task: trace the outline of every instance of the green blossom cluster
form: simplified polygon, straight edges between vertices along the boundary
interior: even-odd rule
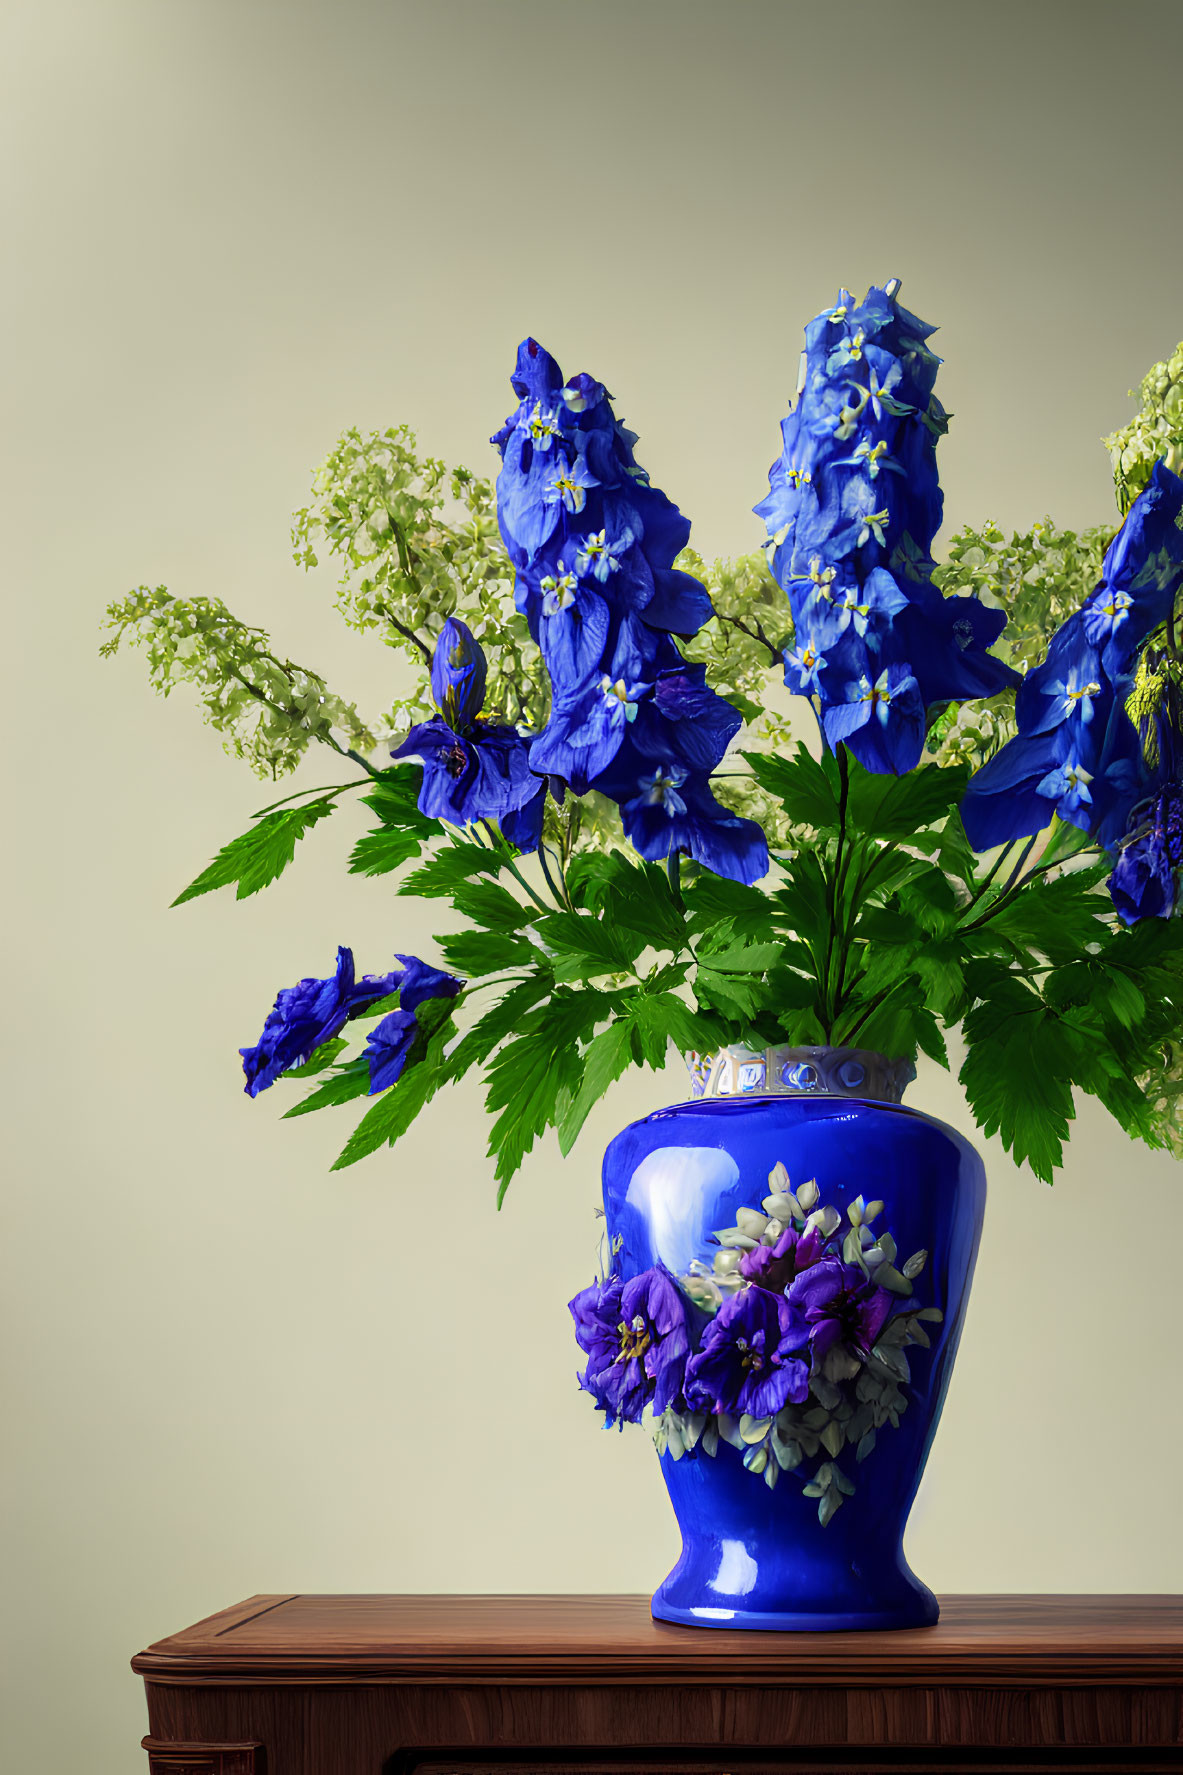
[[[152,686],[166,697],[179,682],[197,687],[208,723],[223,735],[227,751],[246,761],[259,776],[275,779],[295,768],[312,742],[324,743],[341,753],[370,750],[376,741],[353,705],[332,694],[319,674],[275,655],[268,634],[237,619],[220,600],[201,597],[182,601],[163,588],[140,587],[124,599],[111,604],[107,611],[108,640],[99,648],[102,655],[111,658],[125,642],[146,652]]]
[[[1156,462],[1164,458],[1171,471],[1183,474],[1183,342],[1179,343],[1170,359],[1155,364],[1143,379],[1137,392],[1130,390],[1130,395],[1141,400],[1141,409],[1135,418],[1103,440],[1112,460],[1118,506],[1124,516],[1145,485]]]
[[[450,469],[438,458],[418,455],[415,433],[403,426],[365,435],[353,428],[344,433],[315,474],[310,503],[295,514],[292,538],[296,562],[307,569],[319,565],[319,546],[342,565],[335,604],[347,624],[358,631],[375,630],[387,644],[404,651],[420,670],[412,693],[392,703],[387,722],[396,729],[433,716],[427,677],[434,640],[450,616],[464,620],[482,643],[490,663],[485,714],[527,728],[542,725],[549,707],[545,672],[525,620],[514,608],[512,568],[498,532],[493,484],[462,467]]]

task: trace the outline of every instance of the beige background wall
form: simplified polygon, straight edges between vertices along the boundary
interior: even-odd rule
[[[431,450],[488,469],[516,342],[527,330],[613,387],[654,477],[686,508],[706,554],[748,549],[804,320],[846,284],[902,276],[906,301],[941,324],[942,396],[957,417],[941,452],[950,520],[1087,523],[1111,514],[1102,433],[1128,416],[1127,388],[1183,334],[1177,106],[1183,11],[1174,4],[946,4],[324,3],[10,0],[0,11],[4,201],[4,602],[7,1279],[7,1769],[118,1775],[141,1769],[142,1700],[126,1660],[141,1644],[255,1590],[644,1590],[674,1558],[674,1527],[645,1436],[604,1437],[576,1388],[564,1301],[591,1276],[599,1149],[621,1123],[681,1091],[676,1073],[619,1087],[567,1164],[545,1143],[496,1216],[478,1095],[461,1089],[390,1155],[330,1178],[342,1122],[279,1123],[281,1088],[252,1105],[238,1089],[235,1047],[254,1038],[275,991],[351,942],[366,970],[429,945],[434,918],[342,873],[354,816],[317,831],[282,884],[244,906],[219,896],[171,913],[167,901],[268,796],[200,724],[184,692],[158,705],[137,659],[96,660],[101,606],[140,580],[219,595],[372,711],[389,695],[391,655],[339,628],[327,572],[306,579],[286,559],[287,518],[339,428],[409,420]],[[908,1540],[913,1563],[938,1590],[1181,1590],[1176,1254],[1183,1246],[1180,1167],[1128,1144],[1102,1113],[1086,1107],[1054,1193],[989,1150],[992,1204],[961,1364]],[[957,1084],[926,1066],[912,1100],[969,1129]],[[340,780],[315,762],[296,783]]]

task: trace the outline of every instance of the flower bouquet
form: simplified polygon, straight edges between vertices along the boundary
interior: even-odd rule
[[[1145,379],[1139,416],[1111,439],[1120,520],[1075,535],[1045,523],[1008,540],[993,523],[955,535],[938,565],[932,550],[942,513],[935,452],[949,421],[933,390],[940,361],[892,281],[858,301],[845,291],[807,326],[798,388],[759,512],[768,540],[753,556],[709,566],[689,548],[690,523],[647,475],[603,382],[565,372],[533,338],[519,347],[496,484],[421,455],[409,430],[344,434],[321,468],[292,532],[297,560],[311,569],[325,550],[339,562],[338,613],[403,656],[403,695],[371,721],[216,601],[143,588],[110,607],[106,651],[142,645],[160,691],[190,682],[229,748],[268,779],[290,772],[314,743],[356,768],[348,779],[274,801],[178,897],[177,905],[222,887],[253,895],[291,864],[298,841],[354,794],[374,816],[348,867],[453,907],[467,928],[437,938],[438,961],[396,952],[397,967],[359,977],[344,945],[331,972],[281,989],[256,1041],[240,1049],[247,1093],[307,1085],[285,1116],[361,1106],[337,1168],[392,1145],[441,1088],[475,1070],[483,1074],[498,1198],[546,1129],[569,1151],[593,1105],[627,1069],[688,1057],[690,1099],[786,1094],[898,1103],[898,1088],[869,1092],[871,1076],[909,1077],[918,1052],[947,1066],[946,1032],[959,1029],[966,1050],[959,1076],[976,1123],[1049,1183],[1061,1162],[1077,1090],[1097,1097],[1133,1137],[1183,1153],[1183,924],[1175,916],[1183,858],[1183,666],[1177,626],[1183,555],[1183,346]],[[685,1262],[628,1228],[627,1189],[612,1207],[602,1278],[572,1303],[590,1390],[609,1423],[655,1414],[666,1458],[731,1446],[767,1484],[802,1465],[823,1525],[854,1488],[835,1463],[843,1446],[864,1460],[904,1409],[909,1347],[943,1321],[950,1362],[976,1238],[950,1224],[928,1299],[912,1298],[931,1238],[904,1259],[856,1177],[786,1170],[775,1142],[751,1153]],[[941,1348],[928,1389],[939,1411]]]

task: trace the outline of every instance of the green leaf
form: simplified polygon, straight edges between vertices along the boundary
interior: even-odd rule
[[[485,880],[460,883],[451,893],[455,909],[473,922],[486,928],[510,931],[518,930],[533,917],[532,909],[522,904],[501,883]]]
[[[958,918],[958,903],[954,890],[942,870],[930,865],[921,865],[900,888],[898,895],[900,906],[908,913],[928,932],[939,935],[952,929]]]
[[[730,1031],[715,1018],[692,1008],[671,992],[648,991],[632,1000],[628,1008],[636,1023],[648,1022],[651,1027],[663,1029],[666,1036],[682,1054],[690,1051],[709,1052],[727,1042]]]
[[[859,836],[889,839],[909,839],[944,816],[961,801],[970,774],[968,765],[940,766],[930,763],[899,777],[869,772],[851,756],[849,760],[848,824]]]
[[[276,879],[293,860],[296,844],[312,826],[332,812],[336,804],[331,795],[301,806],[283,809],[266,816],[247,832],[223,847],[212,862],[171,904],[177,906],[213,890],[237,883],[236,898],[241,899],[259,891]]]
[[[712,971],[749,974],[763,974],[782,959],[783,949],[779,942],[747,945],[738,945],[719,952],[699,952],[700,964],[709,966]]]
[[[1052,963],[1068,963],[1078,958],[1088,945],[1105,935],[1104,921],[1111,913],[1111,901],[1097,890],[1112,869],[1108,861],[1052,879],[1036,877],[991,905],[982,919],[996,935],[1005,936],[1021,953],[1040,952]]]
[[[970,845],[964,829],[959,810],[955,808],[950,813],[942,828],[935,854],[936,863],[945,873],[971,887],[977,876],[979,860],[977,854]]]
[[[769,996],[764,983],[753,978],[715,972],[701,963],[695,975],[694,988],[696,997],[708,1007],[714,1007],[728,1016],[745,1022],[763,1009]]]
[[[559,1124],[558,1133],[560,1148],[565,1157],[569,1153],[591,1109],[609,1087],[635,1061],[633,1025],[626,1019],[618,1019],[593,1038],[584,1055],[582,1080]]]
[[[285,1079],[300,1080],[317,1075],[331,1065],[337,1056],[347,1045],[345,1038],[336,1037],[322,1043],[313,1052],[308,1061],[298,1067],[289,1069],[280,1076]]]
[[[758,889],[704,871],[684,887],[689,930],[695,933],[711,932],[719,934],[727,941],[759,938],[767,935],[772,917],[769,898]]]
[[[399,766],[382,772],[362,800],[377,816],[383,825],[417,834],[424,841],[441,834],[440,822],[423,814],[418,808],[417,801],[422,779],[421,769],[414,766]]]
[[[505,1038],[516,1032],[524,1015],[553,990],[550,978],[540,974],[511,987],[463,1036],[449,1054],[449,1069],[453,1078],[459,1078],[474,1064],[482,1063]]]
[[[786,866],[786,884],[771,896],[778,921],[785,921],[796,934],[824,939],[830,923],[826,879],[820,859],[814,852],[802,850],[797,853]]]
[[[965,978],[962,952],[956,940],[946,938],[930,940],[917,951],[912,966],[924,988],[926,1004],[948,1024],[958,1021],[965,1002]]]
[[[448,964],[469,978],[478,978],[519,966],[534,967],[543,959],[536,946],[524,937],[501,931],[476,930],[440,935],[435,938]]]
[[[556,979],[568,982],[578,982],[598,975],[628,972],[646,945],[644,934],[626,926],[621,927],[602,917],[556,911],[538,919],[536,929],[552,958]]]
[[[444,1037],[438,1033],[428,1044],[421,1058],[409,1060],[397,1082],[380,1094],[372,1107],[363,1117],[330,1169],[334,1171],[344,1169],[372,1153],[384,1144],[391,1145],[407,1130],[418,1113],[448,1076],[443,1060]]]
[[[300,1102],[285,1112],[283,1119],[291,1119],[327,1107],[337,1105],[367,1094],[370,1082],[368,1061],[361,1055],[334,1070],[328,1078]]]
[[[1000,982],[989,1002],[975,1007],[964,1020],[968,1052],[959,1076],[976,1119],[987,1135],[998,1133],[1017,1163],[1027,1161],[1037,1176],[1050,1183],[1061,1160],[1073,1113],[1072,1083],[1087,1045],[1069,1020],[1051,1015],[1035,991],[1013,979]]]
[[[836,832],[839,828],[839,788],[838,769],[832,754],[825,754],[822,761],[815,760],[803,743],[798,742],[794,753],[788,758],[758,753],[743,754],[757,781],[766,791],[781,802],[791,823],[808,826],[820,832]]]
[[[490,1134],[489,1153],[497,1158],[495,1174],[501,1186],[498,1196],[499,1207],[509,1183],[538,1136],[555,1121],[559,1097],[564,1091],[574,1097],[580,1086],[582,1074],[579,1046],[612,1003],[605,995],[590,989],[576,992],[560,992],[521,1019],[520,1033],[497,1052],[490,1064],[486,1106],[491,1111],[502,1109]]]
[[[374,829],[360,838],[353,847],[348,862],[349,873],[376,876],[392,872],[422,851],[422,840],[415,834],[395,828],[382,826]]]
[[[1145,996],[1132,977],[1119,968],[1109,966],[1104,958],[1089,956],[1055,969],[1044,983],[1044,996],[1050,1004],[1063,1009],[1082,1004],[1093,1005],[1103,1022],[1115,1022],[1128,1030],[1144,1020],[1147,1008]]]
[[[496,876],[500,872],[501,860],[496,852],[474,842],[458,841],[443,847],[427,858],[423,864],[404,879],[400,888],[400,893],[424,897],[451,897],[460,885],[482,875]]]

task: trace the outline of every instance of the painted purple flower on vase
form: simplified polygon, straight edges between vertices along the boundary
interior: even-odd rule
[[[790,1324],[786,1299],[758,1287],[746,1289],[726,1300],[705,1333],[700,1350],[688,1361],[686,1372],[686,1396],[693,1409],[760,1418],[774,1414],[789,1402],[802,1403],[808,1392],[809,1364],[793,1354],[784,1340]]]
[[[786,1335],[786,1348],[800,1350],[808,1344],[815,1368],[830,1382],[853,1378],[866,1360],[891,1311],[893,1298],[889,1291],[875,1285],[860,1268],[829,1255],[796,1278],[788,1292],[789,1324]]]
[[[606,1415],[606,1424],[638,1421],[646,1404],[659,1414],[680,1399],[689,1344],[685,1300],[667,1271],[655,1266],[626,1282],[615,1276],[582,1291],[569,1303],[579,1343],[590,1359],[579,1382]]]
[[[800,1233],[790,1223],[784,1229],[774,1246],[760,1245],[742,1255],[739,1265],[740,1274],[749,1282],[776,1293],[784,1293],[798,1275],[819,1261],[825,1251],[825,1239],[816,1224],[808,1224]]]

